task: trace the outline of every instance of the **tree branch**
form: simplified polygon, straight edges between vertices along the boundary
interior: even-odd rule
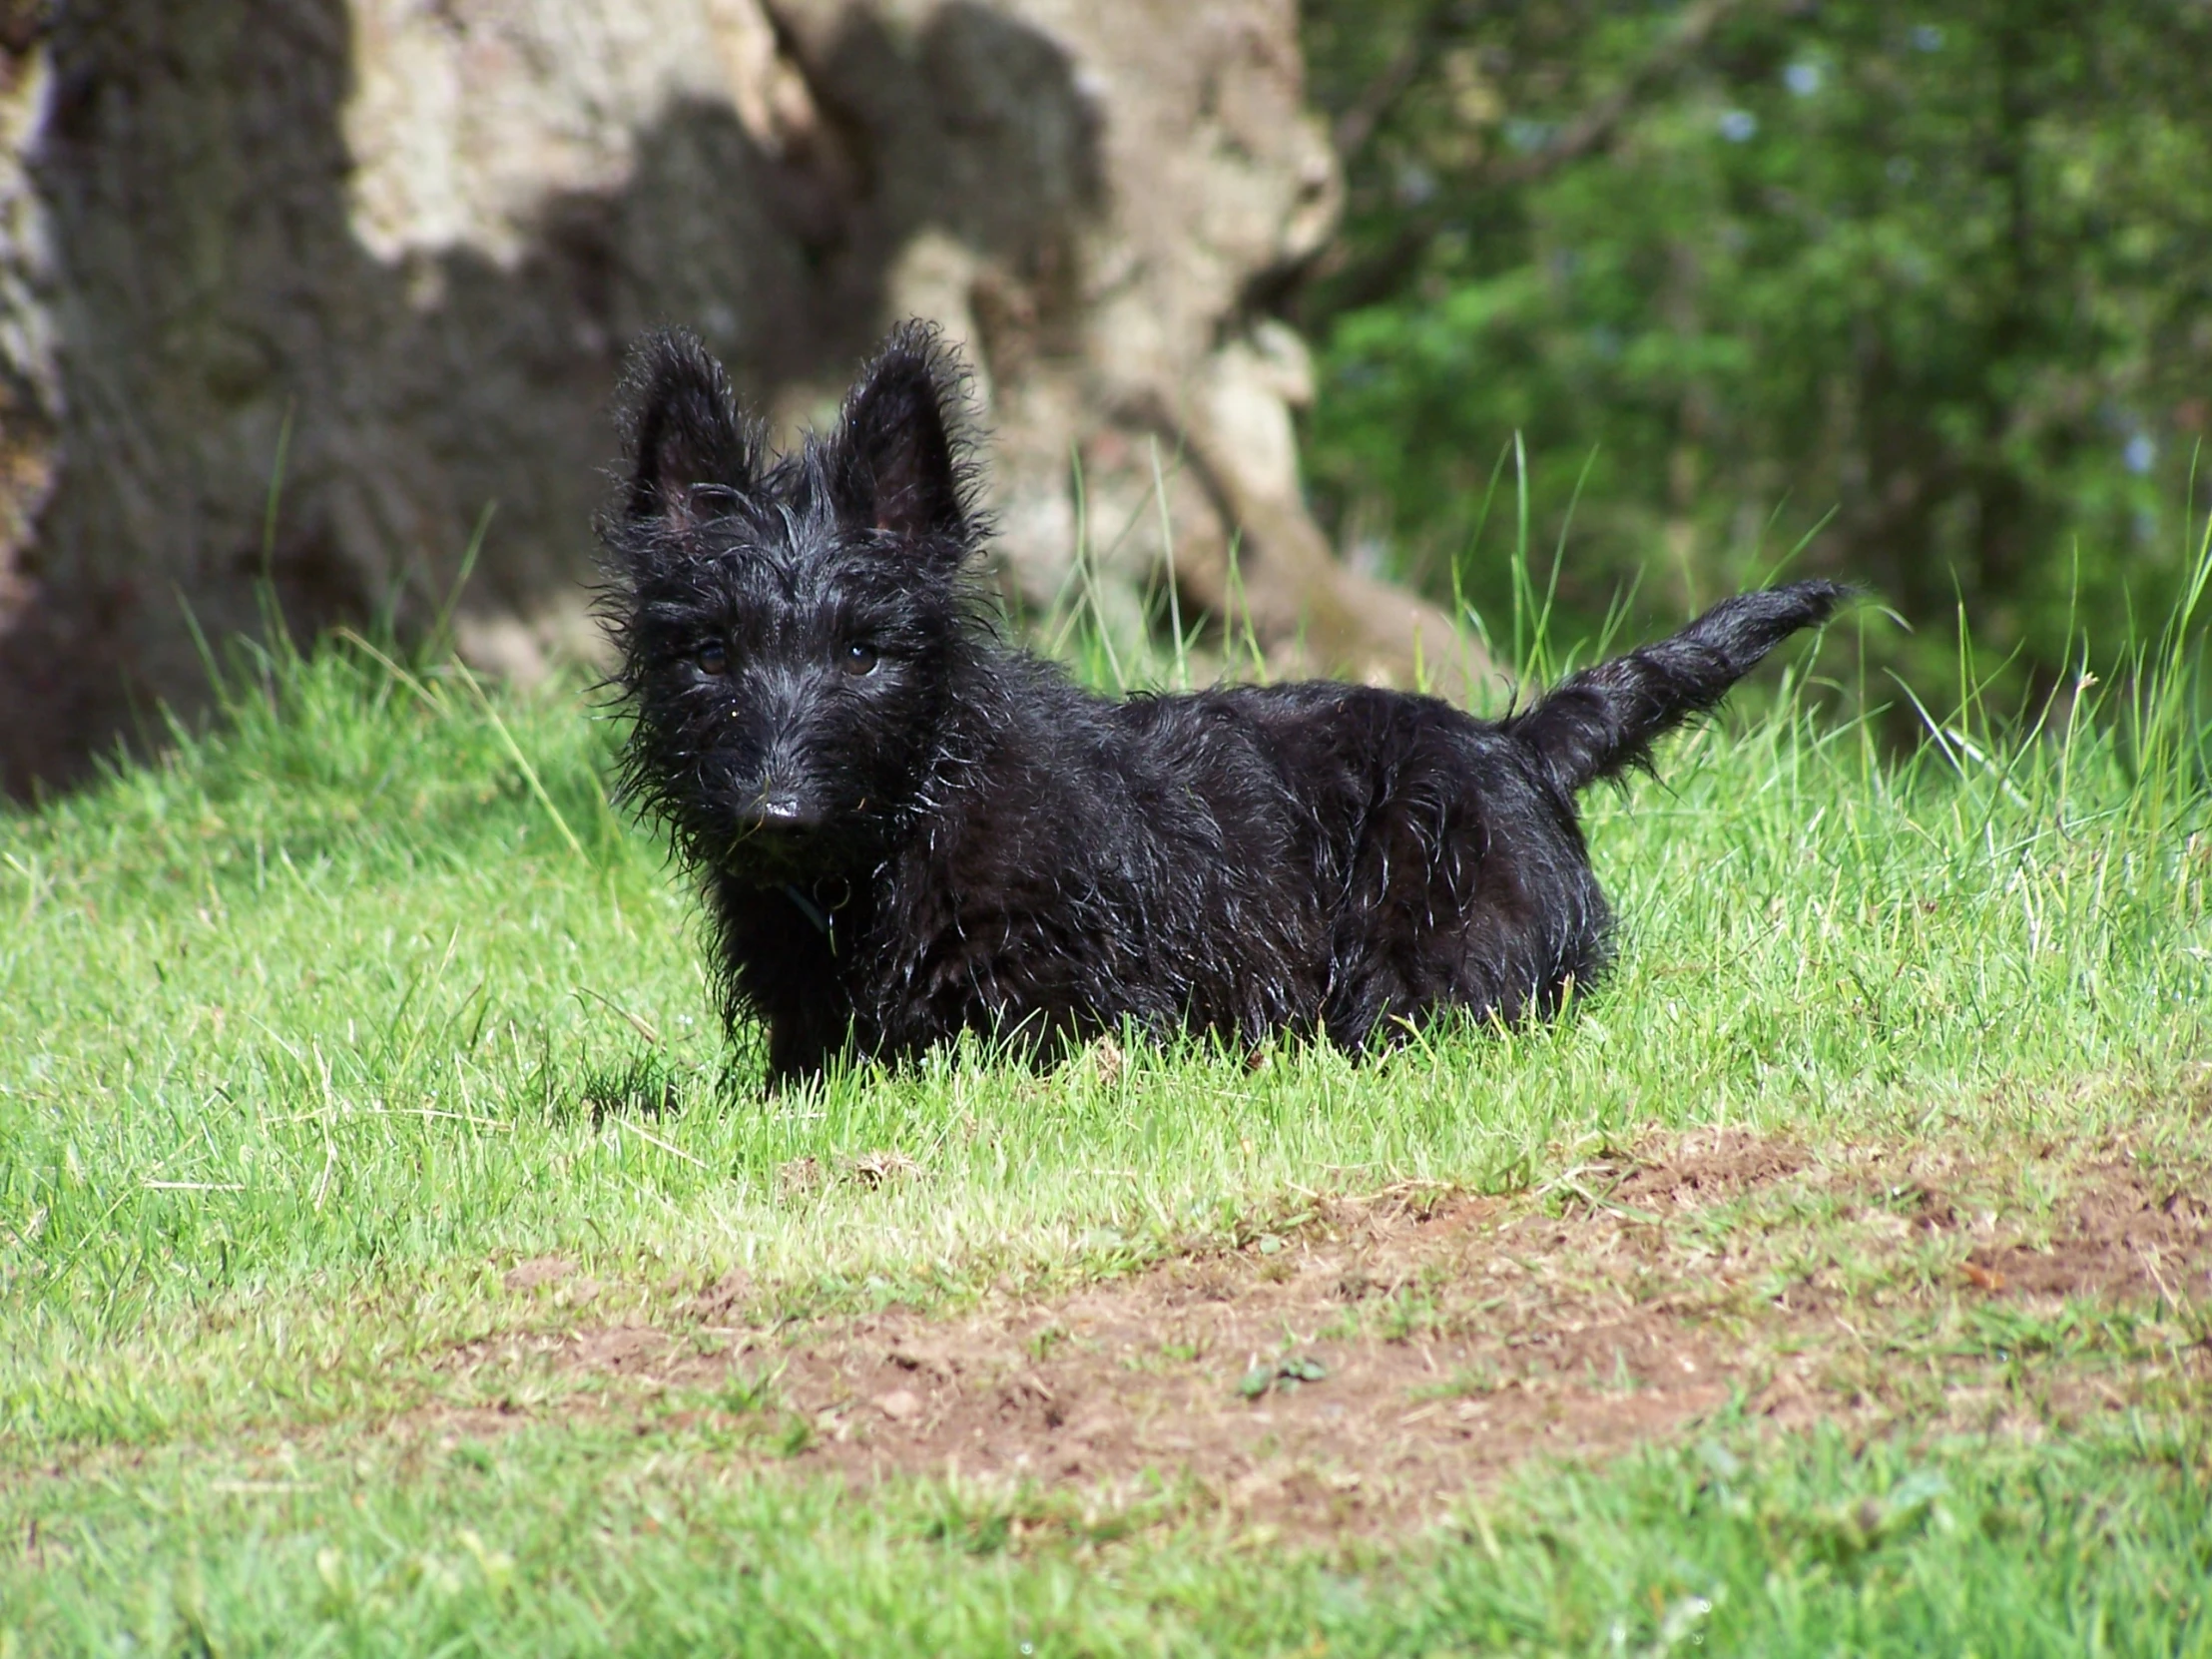
[[[1669,81],[1704,50],[1716,30],[1754,0],[1697,0],[1682,15],[1675,28],[1615,85],[1536,153],[1476,171],[1466,183],[1464,194],[1498,192],[1535,183],[1610,146],[1626,121],[1657,86]],[[1331,297],[1338,308],[1349,309],[1378,301],[1389,292],[1448,222],[1444,210],[1431,209],[1406,216],[1387,246],[1351,269]],[[1369,132],[1404,88],[1401,84],[1380,99]],[[1317,276],[1331,276],[1326,259],[1317,269]],[[1387,69],[1368,90],[1373,91],[1391,73]]]
[[[1334,124],[1331,137],[1341,164],[1349,171],[1393,105],[1415,82],[1426,58],[1443,37],[1444,25],[1452,9],[1450,0],[1432,0],[1387,64],[1368,84]]]

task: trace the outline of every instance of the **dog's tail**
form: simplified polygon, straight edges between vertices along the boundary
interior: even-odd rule
[[[1600,779],[1613,779],[1633,768],[1649,768],[1652,743],[1681,724],[1718,706],[1730,688],[1790,634],[1825,621],[1850,594],[1848,587],[1826,581],[1808,581],[1737,595],[1716,605],[1675,636],[1573,674],[1525,712],[1507,719],[1503,728],[1533,754],[1568,796]]]

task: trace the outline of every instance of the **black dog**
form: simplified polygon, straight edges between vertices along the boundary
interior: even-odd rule
[[[1830,616],[1846,590],[1812,581],[1728,599],[1673,638],[1574,675],[1529,709],[1489,724],[1428,698],[1327,682],[1104,701],[996,636],[963,573],[982,539],[955,364],[926,327],[898,329],[848,397],[837,430],[778,459],[739,411],[720,365],[683,333],[651,338],[636,356],[629,396],[635,468],[626,499],[603,528],[611,565],[605,619],[624,657],[616,678],[631,718],[625,786],[671,829],[679,857],[699,874],[716,927],[726,1015],[766,1021],[772,1083],[819,1072],[834,1054],[907,1058],[964,1030],[1035,1044],[1134,1025],[1157,1035],[1185,1029],[1250,1044],[1273,1032],[1317,1033],[1355,1050],[1449,1008],[1510,1019],[1549,1012],[1604,965],[1609,918],[1575,817],[1578,790],[1647,763],[1653,740],[1716,703],[1779,641]]]

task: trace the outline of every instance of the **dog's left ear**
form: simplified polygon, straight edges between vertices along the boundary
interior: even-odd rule
[[[966,498],[969,470],[962,456],[961,370],[933,327],[916,321],[899,327],[848,397],[835,440],[837,505],[841,517],[852,526],[902,537],[967,541],[970,524]]]
[[[682,541],[693,531],[708,501],[746,496],[757,487],[757,440],[741,415],[728,376],[719,361],[690,333],[675,329],[649,336],[632,355],[626,399],[635,466],[627,493],[627,518],[634,524],[658,524]]]

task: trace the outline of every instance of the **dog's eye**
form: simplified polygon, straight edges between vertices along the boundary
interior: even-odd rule
[[[879,655],[871,648],[859,642],[846,646],[840,662],[844,672],[849,676],[860,677],[871,673],[877,665]]]
[[[711,642],[698,649],[695,660],[702,673],[715,677],[725,676],[728,669],[728,659],[726,649],[720,642]]]

